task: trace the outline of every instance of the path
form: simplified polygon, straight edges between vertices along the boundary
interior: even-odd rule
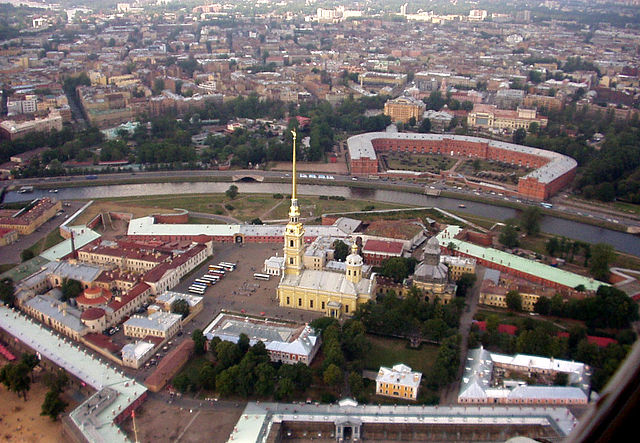
[[[276,204],[259,216],[259,218],[263,220],[269,215],[286,200],[284,199],[280,199]]]
[[[460,350],[460,363],[455,381],[449,385],[441,394],[440,404],[447,405],[456,404],[459,386],[464,371],[468,348],[468,338],[473,319],[477,309],[479,298],[481,285],[484,278],[484,268],[478,265],[477,278],[476,282],[467,297],[465,309],[460,318],[459,334],[461,335]]]
[[[242,222],[231,216],[220,215],[207,213],[189,211],[189,215],[195,216],[196,217],[207,218],[222,221],[229,224],[241,224]]]
[[[199,416],[201,412],[199,409],[176,439],[175,441],[177,442],[181,440],[181,439],[187,431],[198,416]]]

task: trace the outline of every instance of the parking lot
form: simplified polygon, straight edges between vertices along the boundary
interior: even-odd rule
[[[195,279],[208,272],[208,266],[212,264],[216,265],[221,262],[229,262],[238,264],[233,272],[226,272],[217,284],[207,287],[205,293],[203,310],[189,323],[185,325],[182,335],[173,338],[167,350],[159,349],[153,358],[157,363],[171,348],[190,336],[194,329],[204,329],[218,314],[222,310],[265,316],[298,322],[308,322],[322,315],[318,313],[279,307],[277,301],[276,290],[280,277],[273,275],[269,281],[254,280],[253,273],[261,273],[265,259],[277,253],[282,255],[282,245],[278,244],[214,244],[213,256],[184,278],[172,291],[188,293],[188,288]],[[155,366],[151,365],[134,372],[141,381],[152,372]],[[112,336],[112,340],[119,343],[133,342],[134,340],[124,336],[122,329]]]

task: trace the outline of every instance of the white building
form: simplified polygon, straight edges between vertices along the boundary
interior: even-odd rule
[[[396,364],[391,369],[386,367],[381,367],[376,378],[376,394],[379,395],[404,399],[416,400],[422,376],[421,372],[414,372],[409,366],[402,364]]]
[[[144,341],[139,341],[135,343],[130,343],[124,346],[121,351],[122,353],[122,361],[124,366],[131,367],[137,369],[149,358],[153,355],[154,348],[154,344]]]
[[[467,357],[462,381],[458,397],[458,403],[485,404],[546,405],[562,405],[587,404],[590,382],[590,368],[583,363],[529,355],[519,354],[514,356],[492,353],[481,348],[470,350]],[[559,373],[567,374],[569,386],[530,386],[519,380],[500,380],[494,376],[494,368],[504,371],[513,372],[519,372],[531,375],[536,374],[550,378]]]
[[[217,337],[224,341],[237,342],[241,334],[248,335],[252,346],[259,341],[263,342],[269,354],[271,361],[289,364],[303,363],[308,366],[312,361],[320,347],[321,339],[310,326],[290,323],[263,318],[248,317],[222,312],[204,330],[205,335],[210,341],[213,337]]]
[[[263,271],[266,274],[278,276],[282,274],[282,270],[284,267],[284,256],[272,256],[265,260],[264,264]]]
[[[124,323],[124,334],[131,337],[142,338],[149,336],[160,337],[166,340],[174,336],[179,331],[181,323],[181,315],[165,312],[155,312],[147,317],[137,315],[132,317]]]

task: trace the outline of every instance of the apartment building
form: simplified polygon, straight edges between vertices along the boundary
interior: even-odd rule
[[[418,393],[422,376],[421,372],[414,372],[409,366],[402,364],[396,364],[391,368],[381,367],[376,378],[376,394],[378,395],[396,398],[412,400],[416,400]]]

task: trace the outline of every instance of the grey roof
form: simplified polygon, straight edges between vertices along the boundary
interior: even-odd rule
[[[52,318],[81,335],[85,332],[86,327],[81,320],[81,311],[53,298],[40,295],[36,295],[36,296],[25,302],[24,306],[28,307],[42,313],[48,317]]]
[[[181,320],[181,315],[161,311],[157,311],[147,317],[135,315],[125,322],[123,326],[137,327],[165,332]]]
[[[414,274],[415,278],[420,281],[446,281],[448,276],[448,268],[445,264],[441,263],[437,265],[432,265],[421,263],[416,267]]]
[[[581,400],[586,400],[589,387],[589,375],[583,363],[529,355],[519,354],[514,356],[492,353],[482,347],[469,350],[465,362],[465,367],[459,393],[458,398],[476,398],[497,397],[511,399],[536,399],[540,398],[557,399],[563,398]],[[580,385],[579,387],[567,386],[529,386],[523,383],[511,390],[498,386],[491,386],[494,362],[500,362],[525,368],[532,368],[551,369],[569,374],[569,383]]]
[[[349,152],[351,159],[369,158],[373,159],[377,158],[372,143],[375,139],[427,140],[440,141],[445,139],[479,143],[487,143],[491,147],[543,157],[549,159],[548,163],[524,176],[523,178],[535,178],[541,183],[549,183],[578,166],[577,162],[572,158],[555,152],[503,142],[475,137],[445,134],[430,134],[374,132],[351,136],[347,141]]]
[[[305,269],[299,275],[285,274],[282,279],[280,285],[287,286],[292,286],[304,289],[309,289],[319,291],[325,291],[344,295],[355,296],[359,294],[368,294],[373,295],[373,279],[367,279],[363,278],[357,285],[347,279],[344,273],[328,271]]]
[[[327,404],[313,405],[301,404],[261,403],[248,403],[232,432],[229,441],[256,442],[265,441],[274,423],[291,422],[310,422],[331,424],[349,422],[355,423],[402,424],[406,425],[423,424],[475,425],[481,430],[484,425],[494,426],[519,424],[524,425],[547,426],[551,428],[561,437],[567,437],[578,421],[567,408],[540,407],[468,406],[442,406],[360,405],[353,402],[341,402],[337,404]]]
[[[500,271],[488,268],[486,268],[484,272],[484,280],[489,280],[493,282],[496,286],[499,282],[500,278]]]
[[[77,280],[83,282],[92,282],[99,276],[103,269],[98,266],[82,263],[73,263],[66,261],[61,261],[59,262],[50,262],[45,265],[47,274],[53,274],[65,278]]]
[[[87,441],[99,443],[128,441],[125,434],[112,422],[119,411],[123,411],[145,393],[146,388],[114,369],[80,347],[74,342],[58,335],[20,313],[0,305],[0,327],[20,340],[36,352],[97,390],[97,392],[68,415]]]
[[[128,235],[178,235],[189,236],[198,235],[221,236],[232,236],[236,234],[243,234],[249,236],[284,236],[285,225],[255,225],[233,224],[156,224],[153,217],[141,217],[130,221],[128,229]],[[305,237],[326,237],[345,238],[352,232],[346,232],[335,226],[310,225],[305,227]]]

